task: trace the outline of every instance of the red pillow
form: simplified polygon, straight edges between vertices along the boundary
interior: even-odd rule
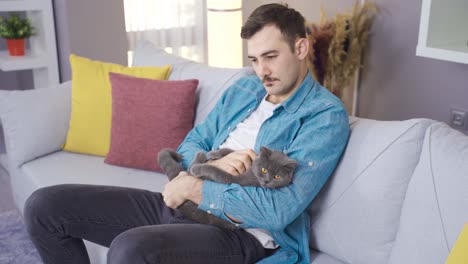
[[[193,126],[195,99],[195,93],[198,83],[196,79],[175,81],[154,80],[113,73],[109,73],[112,90],[112,109],[110,147],[109,151],[105,159],[105,163],[121,166],[162,172],[157,162],[157,153],[164,148],[176,149]]]

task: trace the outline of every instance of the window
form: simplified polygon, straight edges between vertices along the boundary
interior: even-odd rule
[[[124,0],[125,20],[125,24],[129,42],[129,61],[131,61],[132,51],[136,46],[138,41],[143,39],[149,41],[171,53],[190,59],[201,62],[206,62],[206,57],[205,52],[206,48],[205,4],[205,0]]]

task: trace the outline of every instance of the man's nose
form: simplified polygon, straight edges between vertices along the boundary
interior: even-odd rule
[[[266,76],[270,76],[271,75],[271,71],[267,63],[261,62],[259,64],[258,75],[262,77],[262,78]]]

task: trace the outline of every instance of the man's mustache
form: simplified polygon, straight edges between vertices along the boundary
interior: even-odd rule
[[[267,82],[271,82],[276,80],[278,80],[269,76],[265,76],[262,78],[262,82],[264,83]]]

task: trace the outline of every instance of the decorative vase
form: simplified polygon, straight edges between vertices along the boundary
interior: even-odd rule
[[[24,56],[25,54],[25,40],[23,39],[6,39],[7,43],[7,46],[9,51],[9,55],[12,56]]]

